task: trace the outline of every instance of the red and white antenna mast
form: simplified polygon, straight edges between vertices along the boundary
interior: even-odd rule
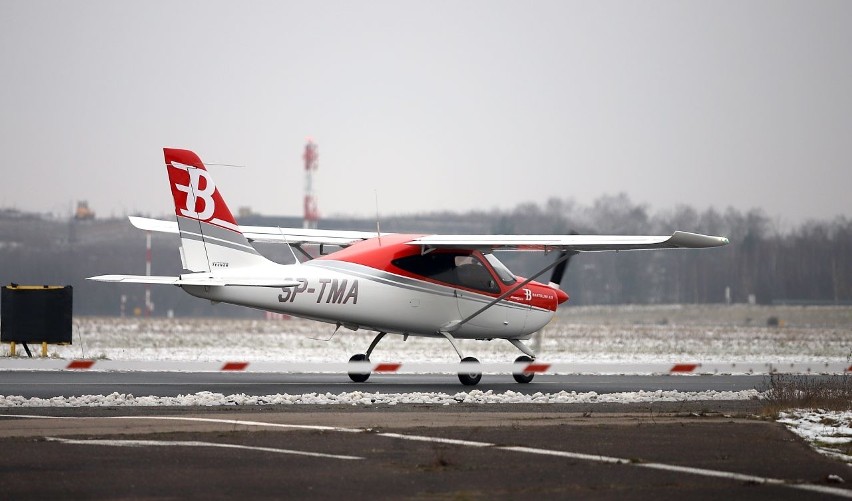
[[[146,231],[146,276],[150,276],[151,274],[152,253],[151,238],[151,231]],[[154,306],[151,300],[151,296],[150,285],[146,285],[145,294],[145,316],[150,317],[153,311]]]
[[[317,206],[317,200],[313,188],[313,174],[318,168],[318,156],[317,145],[310,139],[308,139],[303,156],[305,168],[305,186],[304,209],[304,228],[317,228],[319,217]]]

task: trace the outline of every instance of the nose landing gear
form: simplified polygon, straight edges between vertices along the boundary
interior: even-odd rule
[[[534,377],[534,373],[530,372],[513,372],[513,377],[515,381],[522,384],[526,384],[531,382]],[[523,355],[518,357],[515,361],[515,363],[529,363],[533,361],[533,358]]]
[[[528,364],[534,361],[536,357],[535,353],[518,339],[509,339],[510,343],[524,353],[525,355],[518,357],[515,361],[515,363],[526,363]],[[513,377],[517,383],[528,384],[534,379],[534,373],[530,372],[513,372]]]

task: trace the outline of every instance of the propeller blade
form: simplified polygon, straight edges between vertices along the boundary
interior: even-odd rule
[[[562,251],[557,259],[560,259],[568,255],[568,258],[556,265],[553,270],[550,281],[550,284],[552,287],[559,288],[565,272],[570,261],[572,256],[578,253],[574,251]]]
[[[558,289],[564,276],[565,271],[572,257],[579,253],[575,251],[562,251],[557,259],[562,259],[567,255],[568,257],[555,266],[552,273],[550,281],[550,286]],[[578,234],[575,230],[570,233],[575,236]]]

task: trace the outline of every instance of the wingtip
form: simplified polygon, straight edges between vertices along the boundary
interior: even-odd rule
[[[727,237],[712,236],[688,232],[676,231],[669,240],[675,247],[694,248],[708,248],[724,246],[730,243]]]
[[[86,280],[106,282],[120,282],[116,275],[98,275],[100,276],[85,277]]]

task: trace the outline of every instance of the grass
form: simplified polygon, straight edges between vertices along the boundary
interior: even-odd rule
[[[773,374],[768,377],[765,383],[762,411],[764,415],[776,417],[779,412],[790,409],[821,409],[839,411],[852,410],[852,377],[848,374],[832,376]]]

